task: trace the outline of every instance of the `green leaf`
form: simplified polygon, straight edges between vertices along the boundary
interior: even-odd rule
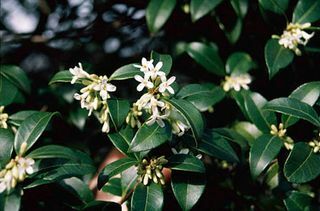
[[[86,211],[95,211],[99,210],[106,211],[121,211],[121,205],[117,203],[113,202],[105,201],[93,201],[84,206],[81,210]]]
[[[292,22],[301,24],[311,22],[309,23],[316,21],[320,19],[320,2],[317,0],[300,0],[297,4],[294,10],[293,15]]]
[[[233,127],[234,130],[246,139],[249,145],[252,146],[254,142],[254,140],[258,138],[258,137],[262,135],[262,132],[253,124],[249,122],[241,121],[242,122],[237,122]]]
[[[107,102],[109,108],[110,114],[111,119],[115,126],[118,131],[122,125],[123,124],[130,109],[130,105],[128,100],[110,99]]]
[[[246,139],[240,135],[240,134],[233,130],[228,128],[214,128],[216,129],[212,129],[212,131],[218,134],[223,138],[228,141],[230,141],[239,145],[240,146],[242,151],[246,151],[248,147],[248,145]]]
[[[315,110],[309,105],[308,104],[295,99],[287,98],[277,98],[267,103],[264,107],[265,108],[263,109],[270,110],[295,117],[303,119],[310,122],[318,127],[320,127],[320,122],[319,117]]]
[[[266,64],[268,69],[269,76],[269,80],[270,79],[278,73],[280,69],[281,69],[287,66],[292,62],[294,55],[294,53],[290,50],[280,45],[279,44],[277,39],[269,39],[269,40],[266,44],[264,52]]]
[[[242,52],[237,52],[232,54],[228,57],[228,58],[226,62],[226,66],[225,68],[227,73],[230,74],[236,75],[240,75],[247,72],[251,69],[255,68],[256,66],[256,65],[249,54]]]
[[[1,69],[0,73],[5,77],[12,83],[22,91],[23,91],[30,94],[31,90],[30,82],[26,74],[20,67],[12,65],[1,65]]]
[[[134,67],[134,64],[129,64],[124,66],[123,66],[114,71],[112,75],[110,76],[109,80],[124,80],[134,78],[135,75],[142,75],[142,73],[139,69],[139,68]]]
[[[222,89],[221,87],[217,86],[210,87],[200,84],[190,84],[180,89],[176,96],[178,98],[184,99],[192,103],[198,110],[202,112],[207,110],[210,106],[212,106],[223,99],[225,97],[225,93]]]
[[[221,0],[191,0],[190,7],[191,16],[193,23],[207,14],[212,10],[219,4],[223,1]]]
[[[288,6],[289,0],[259,0],[259,2],[260,6],[266,10],[268,10],[278,14],[285,14],[285,12]]]
[[[232,6],[238,17],[239,18],[243,19],[246,15],[248,10],[248,0],[231,0],[231,2],[230,2]]]
[[[198,63],[206,69],[207,71],[220,76],[224,76],[225,74],[224,66],[222,60],[219,55],[217,49],[211,46],[198,42],[191,42],[193,43],[189,43],[186,49],[186,50],[190,57],[191,57]]]
[[[146,19],[149,30],[153,33],[157,32],[166,22],[170,16],[173,11],[176,4],[176,0],[151,0],[148,5],[146,9]]]
[[[273,163],[268,170],[266,174],[266,182],[270,188],[271,189],[272,189],[276,188],[279,184],[280,181],[279,176],[280,178],[279,173],[279,166],[278,161],[277,161]]]
[[[65,70],[67,71],[61,71],[56,73],[51,80],[50,79],[49,85],[51,85],[55,83],[70,83],[72,80],[73,75],[69,71]]]
[[[171,178],[171,184],[173,192],[182,210],[191,210],[192,207],[197,203],[204,191],[206,183],[206,179],[204,174],[194,173],[188,173],[176,171],[172,171]]]
[[[121,183],[121,179],[119,178],[111,178],[102,188],[101,190],[104,192],[109,193],[115,196],[121,196],[122,194]]]
[[[254,178],[255,178],[261,174],[261,173],[268,165],[278,154],[283,144],[283,142],[279,137],[270,135],[269,134],[265,134],[261,136],[253,143],[253,145],[250,150],[249,158],[250,170],[253,177]]]
[[[148,126],[147,124],[143,124],[139,129],[135,135],[133,139],[129,148],[129,152],[138,152],[147,150],[155,148],[160,145],[171,139],[172,133],[171,134],[171,129],[167,123],[165,127],[161,127],[156,123],[152,124],[154,125]]]
[[[239,159],[237,155],[234,150],[226,139],[218,133],[212,130],[205,132],[202,139],[199,143],[198,150],[204,153],[217,158],[231,162],[239,162]]]
[[[19,191],[22,191],[20,190],[15,190],[15,191],[8,195],[4,195],[3,205],[1,202],[0,205],[0,209],[4,211],[19,211],[20,209],[21,199],[21,195]]]
[[[38,139],[47,126],[49,122],[54,115],[59,114],[56,112],[52,113],[46,112],[40,112],[32,115],[27,118],[23,121],[16,134],[14,142],[14,148],[16,153],[19,154],[21,144],[25,142],[27,143],[27,146],[26,151],[32,147],[32,146]]]
[[[203,173],[205,172],[205,168],[202,161],[195,157],[191,155],[183,154],[175,154],[169,158],[168,162],[165,166],[174,170],[182,171],[193,172]]]
[[[313,198],[308,195],[307,194],[296,191],[290,191],[288,197],[284,199],[284,203],[288,211],[303,211],[310,210],[310,208],[312,199]]]
[[[192,133],[195,140],[195,143],[197,143],[197,140],[201,138],[204,128],[204,123],[201,114],[192,104],[185,100],[181,99],[177,99],[171,98],[173,99],[166,99],[166,101],[178,110],[186,120],[190,126],[191,128]]]
[[[78,107],[78,108],[71,110],[69,114],[69,120],[73,123],[71,124],[75,125],[78,129],[83,130],[84,127],[86,123],[86,121],[88,117],[88,111],[85,109],[80,108],[82,107]]]
[[[100,189],[108,182],[110,178],[120,173],[129,168],[137,163],[137,160],[127,157],[115,161],[111,163],[106,165],[100,173],[98,179],[98,189]]]
[[[113,133],[109,133],[108,136],[109,139],[116,148],[121,152],[129,156],[131,154],[126,152],[128,151],[132,139],[134,135],[133,133],[133,129],[129,126],[128,126],[123,129],[122,128],[119,132]]]
[[[14,136],[10,130],[8,129],[0,128],[0,165],[0,169],[4,169],[5,165],[7,164],[11,157],[12,152],[13,150]]]
[[[36,111],[28,110],[26,111],[20,111],[16,113],[9,116],[9,121],[10,123],[15,125],[16,126],[20,126],[23,121],[30,116],[40,111]]]
[[[295,144],[286,161],[284,167],[284,174],[286,178],[287,178],[289,182],[298,183],[304,183],[312,180],[318,176],[319,176],[320,172],[319,164],[320,162],[320,155],[315,154],[310,146],[309,146],[305,143],[301,142],[296,144]]]
[[[143,211],[141,210],[148,211],[161,211],[163,206],[164,201],[164,197],[162,189],[160,185],[153,183],[147,186],[145,186],[141,183],[140,183],[135,190],[132,197],[131,202],[131,210],[134,211]]]
[[[318,99],[320,95],[320,82],[316,81],[312,82],[306,83],[300,86],[296,89],[290,94],[289,98],[293,98],[305,103],[310,104],[308,105],[313,106],[316,102]],[[298,119],[291,116],[286,115],[282,115],[282,122],[284,123],[285,127],[285,128],[290,126],[294,124],[298,121]]]
[[[1,74],[0,75],[0,106],[6,106],[10,104],[14,101],[17,94],[18,94],[18,90],[16,86],[15,86],[6,78]]]
[[[137,182],[138,175],[137,172],[136,167],[133,166],[128,169],[122,172],[121,175],[121,181],[122,197],[124,197],[128,194],[134,189]]]
[[[153,62],[155,66],[159,61],[163,62],[163,65],[161,69],[159,69],[167,75],[169,74],[172,66],[172,59],[170,55],[168,54],[160,54],[154,51],[152,51],[151,54],[151,59],[155,60]]]
[[[234,91],[236,90],[231,90],[230,94],[231,96],[236,102],[242,113],[246,119],[250,119],[247,113],[245,106],[245,101],[244,97],[246,90]]]

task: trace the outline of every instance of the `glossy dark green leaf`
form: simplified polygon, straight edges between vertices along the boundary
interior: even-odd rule
[[[122,197],[124,197],[132,191],[133,191],[134,188],[137,182],[138,174],[137,175],[137,170],[135,166],[133,166],[128,169],[122,172],[121,175],[121,181]]]
[[[262,132],[253,124],[249,122],[241,121],[242,122],[237,122],[233,127],[234,130],[246,139],[249,145],[252,146],[252,145],[257,138],[262,135]]]
[[[85,109],[83,109],[80,107],[77,108],[72,110],[71,111],[69,114],[69,120],[73,123],[71,124],[75,125],[78,129],[83,130],[84,127],[86,123],[86,121],[88,117],[88,111]]]
[[[211,130],[213,131],[213,132],[218,134],[219,136],[228,141],[238,144],[242,150],[242,151],[246,151],[248,147],[248,144],[244,137],[240,135],[240,134],[233,130],[228,128],[216,128]]]
[[[294,55],[294,53],[290,50],[280,45],[279,44],[277,39],[270,39],[266,44],[264,52],[266,64],[268,69],[269,76],[269,80],[270,79],[276,75],[279,71],[281,69],[287,66],[292,62]]]
[[[315,104],[318,99],[320,95],[320,83],[319,81],[316,81],[312,82],[306,83],[300,86],[292,92],[289,96],[289,98],[293,98],[299,100],[312,106]],[[282,115],[282,122],[284,123],[285,127],[288,127],[294,124],[298,121],[298,119],[294,117],[286,115]]]
[[[49,85],[51,85],[55,83],[70,83],[72,80],[73,75],[69,71],[65,70],[67,71],[61,71],[56,73],[52,78],[49,83]]]
[[[6,77],[1,74],[0,75],[0,106],[5,106],[10,104],[14,101],[17,94],[18,94],[18,90],[16,86],[11,83]]]
[[[293,15],[292,22],[301,24],[311,22],[309,23],[316,21],[320,19],[320,1],[316,0],[300,0],[297,4],[294,10]]]
[[[225,74],[224,65],[218,53],[217,49],[199,42],[191,42],[193,43],[189,43],[186,49],[186,50],[190,57],[191,57],[198,63],[206,69],[207,71],[220,76],[224,76]]]
[[[190,7],[191,16],[193,23],[207,14],[212,10],[220,3],[223,1],[221,0],[191,0]]]
[[[107,102],[108,104],[110,115],[112,121],[117,130],[119,130],[122,125],[123,124],[130,109],[130,105],[128,100],[110,99]]]
[[[149,30],[154,33],[158,31],[166,22],[170,16],[176,4],[176,0],[151,0],[148,5],[146,11],[146,19]]]
[[[140,68],[134,67],[134,64],[129,64],[124,66],[123,66],[114,71],[112,75],[110,76],[109,80],[124,80],[134,78],[135,75],[140,75],[143,73],[138,69]]]
[[[19,191],[22,191],[20,190],[15,190],[15,191],[8,195],[4,195],[4,197],[3,204],[0,203],[0,208],[4,210],[2,211],[18,211],[20,210],[21,196]]]
[[[284,168],[284,174],[286,178],[287,178],[289,182],[298,183],[304,183],[310,181],[319,176],[320,172],[319,164],[320,162],[320,155],[313,152],[312,148],[305,143],[301,142],[295,144],[285,163]]]
[[[171,186],[174,194],[182,210],[191,210],[192,207],[197,203],[204,191],[206,183],[206,179],[204,174],[194,173],[188,173],[176,171],[172,171],[171,178]]]
[[[299,118],[303,119],[310,122],[318,127],[320,127],[320,120],[318,115],[314,109],[309,105],[306,103],[300,101],[293,98],[277,98],[267,103],[264,107],[264,109],[273,111]]]
[[[204,123],[200,112],[189,102],[185,100],[181,99],[176,99],[172,98],[172,99],[166,101],[168,102],[179,111],[182,115],[188,122],[191,128],[192,133],[195,139],[196,144],[197,143],[197,139],[200,139],[202,135],[204,128]]]
[[[59,113],[41,112],[32,115],[27,118],[23,121],[16,134],[14,142],[14,148],[17,154],[19,154],[21,144],[25,142],[27,143],[27,146],[26,151],[32,147],[32,146],[38,139],[47,126],[52,117]]]
[[[230,2],[234,10],[239,18],[244,18],[246,16],[248,9],[248,0],[231,0]]]
[[[283,142],[279,137],[266,134],[265,134],[261,136],[253,143],[253,145],[250,150],[249,158],[250,170],[253,177],[255,178],[261,174],[261,173],[279,153],[281,148],[283,144]]]
[[[205,172],[205,168],[202,161],[194,156],[185,154],[175,154],[169,158],[168,162],[165,166],[174,170],[182,171],[193,172],[203,173]]]
[[[84,206],[81,210],[86,211],[98,211],[96,210],[103,211],[121,211],[121,205],[117,203],[113,202],[105,201],[93,201]]]
[[[0,129],[0,169],[3,169],[8,162],[11,158],[11,155],[13,150],[14,136],[11,131],[12,130],[1,128]]]
[[[128,126],[118,131],[120,132],[110,133],[108,134],[108,138],[117,149],[124,154],[128,155],[131,153],[127,153],[129,147],[131,142],[134,135],[133,129],[129,126]]]
[[[285,14],[285,12],[288,6],[289,0],[259,0],[259,3],[260,5],[263,9],[271,11],[278,14]]]
[[[12,65],[1,65],[1,68],[0,73],[5,77],[18,88],[22,91],[27,92],[25,93],[30,93],[31,89],[30,82],[26,74],[20,67]]]
[[[119,178],[111,178],[102,188],[101,190],[104,192],[109,193],[115,196],[121,196],[122,194],[121,183],[121,179]]]
[[[163,64],[162,68],[160,70],[166,74],[167,75],[169,74],[172,66],[172,59],[170,55],[168,54],[160,54],[154,51],[152,51],[151,54],[151,59],[155,60],[153,62],[154,66],[155,65],[159,62],[162,62]]]
[[[225,68],[227,73],[230,74],[236,74],[234,75],[242,74],[247,72],[251,69],[255,67],[256,65],[249,54],[242,52],[237,52],[232,54],[228,57],[228,58],[226,62],[226,66]]]
[[[245,101],[244,97],[246,90],[234,91],[236,90],[231,90],[230,93],[231,96],[235,101],[240,109],[242,114],[244,115],[246,119],[250,119],[247,113],[245,106]]]
[[[9,121],[10,123],[15,125],[16,126],[20,126],[20,125],[25,119],[34,114],[40,111],[36,111],[28,110],[26,111],[20,111],[16,113],[9,116]]]
[[[162,189],[160,185],[153,183],[147,186],[145,186],[141,183],[140,183],[135,190],[132,197],[131,202],[131,210],[134,211],[143,211],[141,210],[148,211],[161,211],[163,206],[164,201],[164,197]]]
[[[120,173],[129,168],[137,163],[137,160],[127,157],[115,161],[111,163],[106,165],[100,173],[98,179],[98,188],[100,189],[108,182],[110,178]]]
[[[157,123],[152,124],[154,125],[148,126],[147,124],[143,124],[139,129],[133,138],[133,139],[129,148],[129,152],[138,152],[147,150],[152,149],[166,142],[171,139],[172,133],[171,134],[171,129],[167,123],[164,127],[160,127]]]
[[[229,142],[225,139],[218,133],[212,130],[204,132],[202,140],[199,143],[198,150],[204,153],[217,158],[231,162],[239,162],[239,159],[233,148],[231,146]]]
[[[308,195],[304,193],[296,191],[291,191],[288,197],[284,199],[284,203],[288,211],[303,211],[310,210],[310,208],[312,199],[313,198]]]
[[[205,86],[201,84],[190,84],[180,89],[176,96],[178,98],[184,99],[192,103],[198,110],[202,111],[202,112],[207,110],[210,106],[212,106],[223,99],[225,97],[225,93],[222,89],[221,87],[215,86],[211,87]]]
[[[266,173],[266,182],[270,188],[271,189],[272,189],[276,188],[279,184],[279,179],[280,181],[279,176],[280,178],[279,171],[279,166],[278,162],[279,161],[275,162],[271,165]]]

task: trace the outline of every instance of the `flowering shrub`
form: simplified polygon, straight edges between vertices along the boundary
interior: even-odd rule
[[[140,62],[126,64],[107,75],[95,75],[88,66],[82,64],[54,74],[49,83],[58,97],[68,95],[64,101],[79,101],[73,109],[82,112],[72,123],[81,129],[85,126],[80,121],[94,116],[98,125],[91,123],[99,129],[88,133],[98,133],[122,154],[121,158],[107,164],[93,177],[97,170],[93,159],[85,151],[46,141],[47,131],[50,137],[51,123],[60,116],[63,122],[67,117],[63,115],[66,111],[49,112],[45,108],[40,111],[24,109],[11,113],[6,110],[24,102],[32,92],[29,78],[22,69],[13,65],[2,65],[0,75],[0,208],[6,210],[18,210],[23,207],[24,191],[53,183],[76,196],[78,201],[68,204],[70,209],[83,210],[101,209],[120,210],[120,203],[130,210],[166,210],[169,203],[175,203],[183,210],[198,209],[197,204],[204,198],[213,200],[204,202],[211,208],[215,202],[210,194],[211,186],[217,186],[226,192],[231,192],[238,199],[245,201],[243,207],[237,207],[237,203],[231,200],[230,205],[225,204],[219,209],[245,209],[264,210],[271,209],[304,210],[317,209],[320,168],[320,120],[319,115],[320,77],[292,89],[287,97],[280,95],[269,101],[255,89],[256,70],[265,65],[271,81],[283,69],[293,62],[294,55],[304,57],[308,43],[317,36],[315,22],[320,20],[320,2],[313,0],[299,0],[293,9],[292,18],[284,28],[281,35],[271,35],[264,48],[264,65],[255,61],[255,56],[242,51],[233,52],[224,59],[220,55],[217,44],[206,41],[181,42],[175,51],[168,54],[152,51],[149,57],[142,57]],[[151,0],[146,9],[146,22],[152,36],[157,36],[179,3],[183,12],[190,15],[193,23],[206,16],[214,16],[230,44],[238,43],[248,7],[248,0],[229,0],[238,18],[232,31],[228,31],[214,10],[222,1],[212,1],[192,0],[187,3],[174,0]],[[199,72],[208,72],[209,77],[198,83],[183,83],[183,76],[177,73],[174,62],[180,58],[189,59]],[[283,14],[289,5],[288,1],[276,1],[259,0],[260,10],[273,14]],[[121,197],[118,203],[96,200],[87,184],[93,179],[98,190]],[[212,128],[211,123],[216,112],[221,112],[228,122],[222,126]],[[229,120],[229,111],[223,106],[235,103],[236,118]],[[123,85],[135,88],[134,94],[126,94],[120,91]],[[56,91],[65,84],[72,92]],[[247,190],[251,188],[260,189],[256,195]],[[312,133],[306,132],[299,126],[311,128]],[[216,184],[211,178],[220,179]],[[301,130],[299,136],[293,130]]]

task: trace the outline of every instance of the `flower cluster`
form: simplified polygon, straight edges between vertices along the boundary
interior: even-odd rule
[[[278,128],[277,129],[276,125],[272,124],[271,127],[270,134],[276,136],[280,137],[280,138],[284,137],[286,133],[286,129],[284,129],[284,127],[283,123],[280,123]]]
[[[249,88],[248,83],[249,85],[252,81],[252,80],[249,74],[234,75],[232,74],[229,76],[225,76],[225,80],[222,84],[223,89],[226,93],[227,92],[232,89],[233,89],[236,91],[240,91],[241,88],[248,90]]]
[[[7,121],[9,116],[8,115],[8,114],[3,112],[4,110],[4,106],[0,106],[0,128],[8,129],[6,128],[8,128]]]
[[[304,45],[304,46],[308,43],[309,39],[313,37],[314,33],[309,34],[303,30],[308,28],[312,25],[309,23],[300,24],[296,23],[289,23],[287,26],[286,30],[284,30],[279,40],[279,44],[295,52],[296,55],[301,55],[301,51],[298,49],[298,45]]]
[[[309,146],[313,148],[313,152],[316,153],[320,153],[320,140],[313,139],[315,140],[309,142],[309,144],[308,142]],[[319,139],[320,139],[320,133],[317,135],[319,135]]]
[[[116,91],[116,86],[112,85],[109,81],[107,76],[98,76],[94,74],[89,74],[83,70],[81,63],[79,63],[79,67],[70,68],[69,70],[73,77],[71,83],[73,84],[77,81],[81,81],[85,87],[80,90],[80,94],[75,92],[74,97],[75,99],[80,101],[81,105],[81,108],[86,108],[89,112],[89,117],[95,110],[97,115],[96,115],[99,120],[102,125],[103,123],[102,132],[108,133],[110,128],[109,123],[109,111],[107,103],[107,99],[110,98],[109,92],[113,92]]]
[[[165,178],[162,172],[163,166],[164,165],[168,162],[163,155],[161,157],[149,159],[151,160],[149,162],[147,159],[143,159],[141,163],[139,164],[137,172],[139,176],[139,180],[141,183],[142,181],[144,185],[148,185],[149,181],[150,180],[151,180],[155,183],[159,183],[163,185],[165,184]]]
[[[23,182],[27,175],[31,175],[34,171],[33,166],[35,162],[33,159],[29,158],[25,158],[20,156],[16,156],[16,158],[11,160],[5,167],[5,169],[1,170],[0,173],[0,193],[4,192],[5,190],[9,191],[14,188],[15,188],[18,182]]]

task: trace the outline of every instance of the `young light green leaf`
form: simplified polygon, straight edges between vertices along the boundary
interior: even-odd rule
[[[255,178],[261,174],[261,173],[268,165],[278,154],[283,144],[283,142],[279,137],[270,135],[269,134],[265,134],[261,136],[253,143],[253,145],[250,150],[249,158],[250,170],[253,177],[254,178]]]
[[[15,86],[6,78],[1,73],[0,76],[0,104],[1,106],[5,106],[10,104],[14,101],[17,94],[18,94],[18,90],[16,86]]]
[[[135,75],[142,75],[142,72],[138,69],[140,68],[134,67],[134,64],[129,64],[124,66],[123,66],[114,71],[112,75],[110,76],[109,80],[124,80],[134,78]]]
[[[286,178],[287,178],[289,182],[298,183],[304,183],[312,180],[318,176],[319,176],[320,172],[319,164],[320,162],[320,155],[315,154],[310,146],[309,147],[306,143],[300,142],[296,144],[295,144],[286,161],[284,167],[284,174]]]
[[[151,54],[151,59],[155,60],[153,62],[154,66],[155,65],[159,62],[161,61],[163,64],[162,68],[160,70],[166,74],[167,75],[169,74],[172,66],[172,59],[170,55],[168,54],[160,54],[154,51],[152,51]]]
[[[289,96],[289,98],[293,98],[305,103],[310,104],[308,105],[313,106],[316,102],[318,99],[320,95],[320,83],[319,81],[316,81],[312,82],[306,83],[300,86],[292,92]],[[284,123],[285,127],[288,127],[296,123],[299,119],[296,118],[291,116],[286,115],[282,115],[282,122]]]
[[[255,68],[256,65],[249,54],[242,52],[235,52],[229,56],[227,60],[225,69],[228,74],[232,74],[239,75],[248,72],[250,69]]]
[[[311,22],[309,23],[316,21],[320,19],[320,1],[316,0],[300,0],[297,4],[294,10],[293,15],[292,22],[301,24]]]
[[[191,16],[193,23],[207,14],[212,10],[220,3],[223,1],[221,0],[191,0],[190,7]]]
[[[161,211],[163,206],[164,201],[164,197],[162,189],[160,185],[153,183],[147,186],[145,186],[141,183],[140,183],[135,190],[132,197],[131,202],[131,210],[134,211]]]
[[[151,0],[148,5],[146,11],[146,19],[148,27],[150,31],[150,32],[155,33],[164,25],[170,16],[173,11],[176,4],[176,0]]]
[[[25,152],[33,146],[47,126],[49,122],[54,115],[59,114],[56,112],[53,113],[47,112],[36,113],[30,116],[23,121],[16,134],[14,142],[14,148],[16,153],[19,154],[21,145],[25,142],[27,144],[26,147]]]
[[[56,73],[52,78],[49,83],[49,85],[51,85],[55,83],[70,83],[72,81],[72,77],[73,77],[71,73],[70,72],[70,71],[65,70],[67,71],[61,71]]]
[[[259,4],[263,9],[271,11],[278,14],[285,14],[285,12],[288,6],[289,0],[259,0]]]
[[[119,130],[122,125],[123,124],[130,109],[130,105],[128,100],[110,99],[107,102],[109,108],[110,114],[111,119],[113,123],[117,130]]]
[[[191,128],[192,133],[195,140],[196,145],[197,143],[197,139],[200,139],[202,135],[204,128],[204,123],[201,114],[192,104],[185,100],[181,99],[177,99],[171,98],[173,99],[167,99],[165,100],[179,111],[189,124]]]
[[[280,45],[279,46],[278,40],[274,39],[269,39],[267,43],[266,44],[264,52],[266,64],[268,69],[269,76],[269,80],[270,79],[278,73],[280,69],[284,68],[289,65],[292,61],[294,56],[294,53],[290,50]]]
[[[277,112],[306,120],[315,125],[320,128],[320,120],[318,115],[314,109],[309,105],[306,103],[300,101],[293,98],[278,98],[269,102],[265,105],[263,109]]]
[[[197,203],[204,191],[206,183],[206,179],[204,174],[194,173],[189,173],[176,171],[172,171],[171,178],[171,186],[174,194],[182,210],[191,210],[192,207]]]
[[[98,186],[97,184],[98,189],[100,189],[108,182],[110,178],[120,173],[134,165],[137,164],[137,160],[132,158],[127,157],[119,160],[117,160],[111,163],[106,165],[100,173],[98,179]]]
[[[132,141],[128,151],[131,152],[138,152],[147,150],[152,149],[162,144],[171,139],[172,134],[171,133],[171,129],[167,123],[165,127],[161,127],[156,123],[152,124],[154,125],[148,126],[147,124],[143,124],[139,129],[135,135]]]
[[[217,49],[199,42],[191,42],[193,43],[189,43],[186,49],[187,53],[191,57],[208,71],[212,73],[220,76],[224,76],[225,74],[224,66],[222,60],[219,55]]]
[[[23,91],[30,94],[31,90],[30,82],[26,74],[20,67],[12,65],[1,65],[1,69],[0,74],[1,74],[5,77],[18,88],[22,91]]]
[[[193,172],[203,173],[205,172],[205,168],[202,161],[195,157],[190,155],[184,154],[175,154],[169,158],[168,162],[165,166],[174,170],[182,171]]]
[[[291,191],[288,197],[284,199],[284,203],[288,211],[302,211],[311,210],[310,208],[312,199],[313,198],[304,193],[296,191]]]
[[[4,169],[5,165],[7,164],[11,157],[12,152],[13,150],[14,136],[10,130],[8,129],[0,128],[0,165],[0,169]]]

